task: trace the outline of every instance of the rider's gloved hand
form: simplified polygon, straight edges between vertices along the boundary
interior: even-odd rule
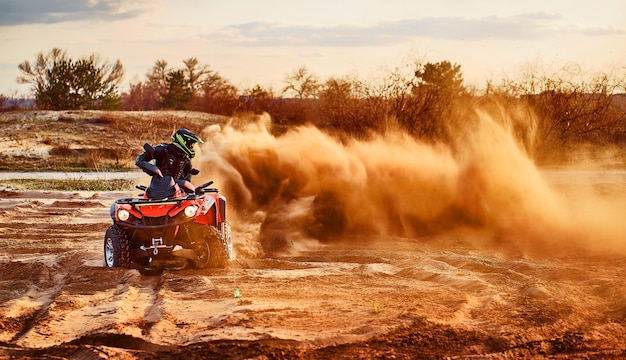
[[[184,187],[188,189],[192,192],[195,192],[195,188],[196,189],[194,185],[190,182],[189,181],[185,181],[184,186]]]

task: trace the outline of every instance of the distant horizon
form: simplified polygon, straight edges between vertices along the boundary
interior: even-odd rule
[[[5,95],[10,103],[9,106],[14,105],[10,102],[27,102],[30,104],[22,105],[27,108],[33,108],[37,105],[35,103],[36,99],[32,96],[34,95],[29,93],[27,94],[17,94],[17,96],[14,94],[8,94],[0,92],[0,95]],[[626,96],[626,87],[620,91],[614,92],[609,95],[611,96]],[[243,92],[248,89],[237,89],[238,93],[237,92],[238,96],[244,96]],[[128,91],[119,90],[119,95],[121,96],[126,93],[128,93]],[[294,97],[276,97],[279,99],[291,99]],[[479,90],[484,90],[483,88]]]

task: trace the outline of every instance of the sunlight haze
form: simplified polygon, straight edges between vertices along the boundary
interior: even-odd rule
[[[26,60],[33,61],[40,51],[46,53],[55,47],[65,50],[72,59],[95,53],[111,61],[120,60],[127,71],[120,91],[126,91],[130,82],[142,81],[157,60],[166,60],[171,68],[183,67],[183,59],[194,57],[230,81],[241,90],[259,84],[265,87],[282,88],[284,77],[303,65],[322,79],[356,73],[363,77],[373,76],[381,70],[406,65],[411,57],[433,62],[446,60],[459,64],[467,84],[482,87],[486,81],[512,77],[524,66],[538,63],[557,67],[574,63],[592,71],[623,70],[626,60],[626,3],[620,0],[604,1],[471,1],[449,0],[432,2],[382,1],[228,1],[136,1],[58,0],[44,2],[33,0],[0,0],[0,94],[26,94],[29,87],[17,84],[18,64]]]

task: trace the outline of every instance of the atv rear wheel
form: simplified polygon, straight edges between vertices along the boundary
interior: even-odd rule
[[[229,222],[225,221],[222,224],[222,229],[221,233],[224,244],[226,248],[226,260],[230,260],[234,259],[234,251],[232,241],[232,233],[231,231]]]
[[[129,242],[124,229],[116,225],[112,225],[106,231],[104,239],[104,259],[106,267],[119,267],[130,268],[130,255]]]

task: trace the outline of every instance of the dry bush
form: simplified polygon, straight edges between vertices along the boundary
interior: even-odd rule
[[[63,144],[53,147],[49,152],[50,156],[68,157],[75,156],[76,154],[75,150],[71,149],[68,144]]]
[[[559,69],[550,71],[536,67],[528,69],[520,78],[504,82],[501,91],[516,99],[523,101],[536,117],[537,124],[535,144],[536,160],[541,163],[556,163],[574,158],[576,149],[585,146],[602,147],[613,144],[617,145],[624,143],[626,116],[626,106],[621,101],[620,91],[625,89],[626,79],[613,74],[595,73],[585,73],[579,66],[566,66]]]

